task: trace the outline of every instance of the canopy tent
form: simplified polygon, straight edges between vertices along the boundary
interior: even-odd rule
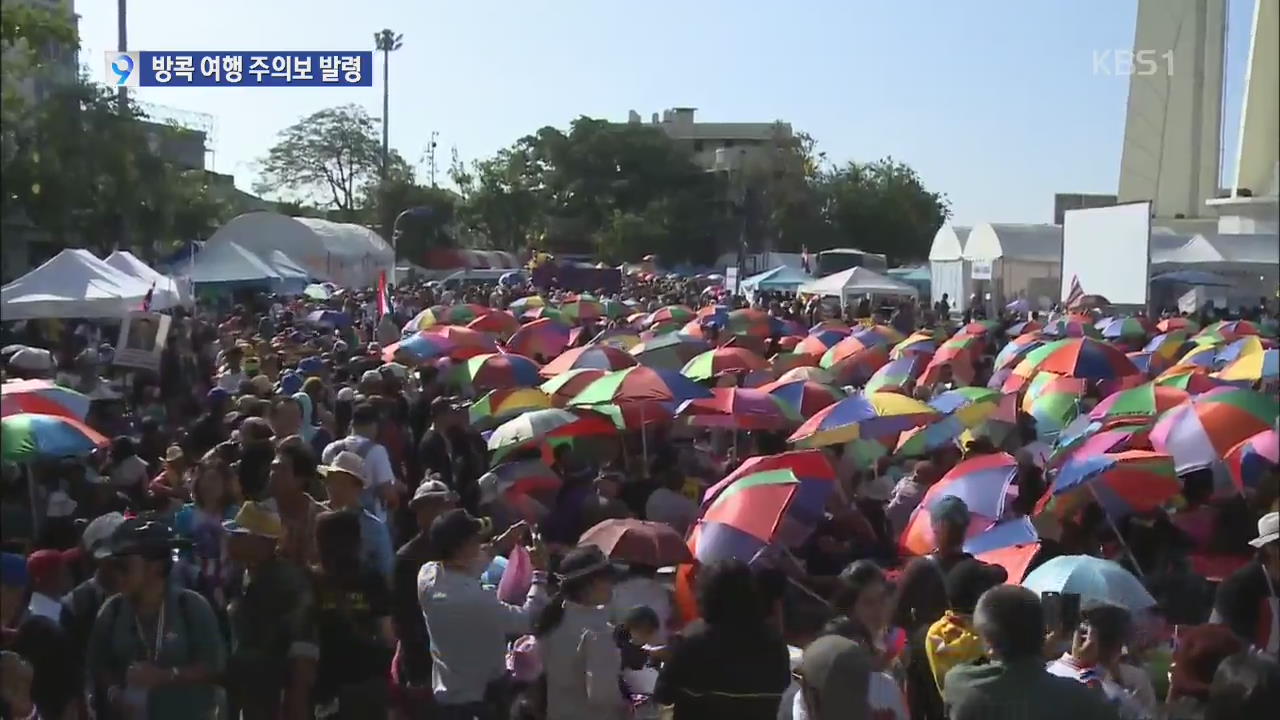
[[[273,251],[280,251],[314,278],[347,287],[360,288],[376,286],[380,273],[385,272],[388,279],[394,278],[394,250],[372,230],[359,225],[333,222],[319,219],[290,217],[273,212],[253,212],[238,216],[221,227],[207,242],[204,253],[223,243],[233,243],[263,258],[269,258]]]
[[[852,298],[864,295],[896,297],[915,297],[919,294],[913,287],[863,267],[855,267],[802,284],[797,291],[801,293],[840,298],[842,303],[846,303]]]
[[[185,291],[186,283],[160,273],[128,251],[115,250],[103,260],[106,264],[138,280],[152,289],[151,306],[152,310],[163,310],[176,306],[190,304],[189,293]]]
[[[965,309],[973,289],[970,261],[964,257],[964,252],[971,230],[969,226],[954,226],[944,223],[935,234],[929,253],[930,293],[935,300],[941,299],[943,294],[948,295],[948,302],[953,312],[962,313]]]
[[[1227,290],[1214,294],[1225,304],[1254,303],[1258,297],[1272,295],[1280,281],[1280,237],[1274,234],[1199,234],[1190,237],[1180,236],[1177,242],[1165,241],[1153,233],[1151,268],[1153,273],[1166,274],[1181,271],[1193,271],[1214,274],[1228,280]]]
[[[1233,283],[1225,277],[1208,272],[1193,270],[1179,270],[1165,273],[1152,277],[1150,283],[1155,284],[1178,284],[1217,287],[1229,287]]]
[[[1060,289],[1062,246],[1062,226],[1047,224],[1002,224],[984,223],[973,228],[964,247],[962,257],[972,263],[990,267],[990,289],[994,300],[998,301],[1021,297],[1029,298],[1033,306],[1057,302]]]
[[[41,318],[95,318],[118,317],[139,309],[150,286],[104,262],[84,249],[64,249],[60,253],[33,270],[0,289],[0,315],[5,321]]]
[[[310,282],[312,276],[297,263],[280,250],[274,250],[264,258],[267,264],[282,277],[280,291],[292,294],[300,294]]]
[[[810,275],[801,269],[783,265],[749,277],[741,281],[739,286],[742,293],[747,294],[757,291],[770,292],[795,292],[799,286],[813,279]]]
[[[198,256],[190,276],[192,281],[197,284],[224,284],[259,285],[278,289],[283,281],[282,276],[262,259],[253,253],[234,242],[225,241],[215,245],[211,241]]]
[[[930,266],[923,266],[891,268],[887,271],[887,275],[891,278],[910,285],[915,288],[920,295],[926,297],[932,298],[931,285],[932,279]]]

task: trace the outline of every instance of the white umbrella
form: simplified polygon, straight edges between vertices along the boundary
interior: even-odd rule
[[[1115,562],[1086,555],[1072,555],[1053,558],[1030,573],[1022,582],[1023,586],[1038,593],[1051,592],[1079,595],[1083,604],[1112,604],[1135,611],[1155,606],[1156,601],[1138,579],[1130,572]]]

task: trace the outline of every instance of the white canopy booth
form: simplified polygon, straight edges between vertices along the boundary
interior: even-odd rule
[[[971,273],[975,292],[991,292],[993,301],[1001,307],[1018,297],[1026,297],[1032,306],[1051,304],[1058,300],[1061,270],[1062,248],[1062,226],[1049,224],[1007,224],[985,223],[974,227],[968,237],[961,256],[971,264]],[[985,286],[980,287],[979,281],[987,281]]]
[[[967,226],[954,226],[944,222],[935,235],[929,253],[930,287],[931,295],[935,301],[940,300],[945,292],[948,297],[948,302],[953,312],[963,312],[973,291],[971,272],[971,263],[965,259],[963,253],[970,234],[971,228]]]
[[[1193,270],[1209,272],[1230,279],[1230,287],[1216,289],[1209,294],[1215,299],[1215,304],[1256,304],[1259,297],[1273,297],[1280,280],[1280,237],[1274,234],[1198,234],[1192,237],[1180,236],[1162,237],[1153,233],[1151,267],[1152,275],[1182,270]]]
[[[83,249],[65,249],[51,259],[0,289],[0,316],[6,321],[45,318],[96,318],[119,317],[140,309],[150,285],[120,271]]]
[[[840,298],[841,305],[847,305],[854,299],[870,295],[873,299],[882,298],[914,298],[919,294],[914,287],[885,276],[863,267],[855,267],[802,284],[798,289],[798,293]]]
[[[346,287],[363,288],[376,286],[380,272],[385,272],[388,280],[394,279],[394,251],[379,235],[363,226],[311,218],[292,217],[270,212],[253,212],[238,216],[219,228],[207,242],[204,252],[208,252],[220,244],[232,242],[261,258],[271,259],[273,251],[280,251],[313,278]]]
[[[186,291],[187,283],[159,273],[129,251],[115,250],[104,259],[105,263],[126,274],[137,279],[149,288],[153,288],[151,306],[152,310],[162,310],[181,305],[189,305],[191,301],[190,293]]]

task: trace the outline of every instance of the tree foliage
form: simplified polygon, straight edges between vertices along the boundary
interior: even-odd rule
[[[255,185],[256,192],[319,202],[334,207],[344,215],[353,216],[362,204],[362,196],[367,198],[369,185],[376,184],[381,163],[381,146],[376,133],[375,120],[361,106],[349,104],[315,112],[281,131],[278,140],[262,162],[260,182]]]

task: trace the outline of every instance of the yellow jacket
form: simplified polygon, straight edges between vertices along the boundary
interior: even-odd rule
[[[925,640],[925,649],[933,676],[940,692],[943,688],[945,675],[952,667],[979,659],[985,654],[985,645],[973,629],[970,618],[947,611],[943,617],[933,623],[928,629]]]

